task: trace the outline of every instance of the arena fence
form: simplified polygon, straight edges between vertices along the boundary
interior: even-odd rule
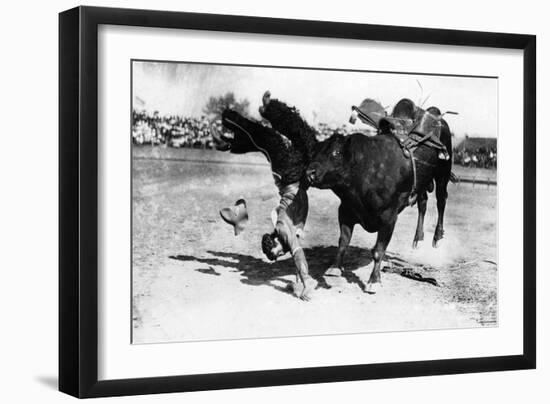
[[[495,186],[497,185],[497,181],[493,179],[486,177],[478,177],[474,176],[470,177],[464,176],[457,176],[458,181],[457,182],[458,186],[462,183],[467,184],[472,184],[472,186],[479,185],[486,185],[487,187],[491,186]]]

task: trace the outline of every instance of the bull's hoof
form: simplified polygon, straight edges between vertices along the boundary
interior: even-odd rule
[[[433,248],[437,248],[440,242],[444,237],[444,230],[441,226],[437,225],[435,230],[433,238],[432,245]]]
[[[338,267],[331,266],[325,271],[324,275],[326,276],[341,277],[343,273],[343,269]]]
[[[417,240],[414,240],[412,244],[412,248],[414,249],[418,249],[419,247],[419,246],[423,240],[421,239]]]
[[[371,294],[376,294],[381,286],[381,283],[379,282],[374,283],[368,282],[365,289],[366,293]]]

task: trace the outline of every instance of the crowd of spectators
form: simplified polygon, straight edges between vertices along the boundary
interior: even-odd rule
[[[152,115],[145,112],[141,112],[133,111],[132,132],[133,142],[138,145],[145,144],[151,144],[155,145],[162,144],[173,147],[213,148],[212,127],[217,126],[221,131],[221,120],[211,122],[204,116],[197,118],[176,116],[178,115],[161,116],[156,112]]]
[[[211,121],[205,116],[199,118],[183,117],[175,115],[163,116],[156,112],[152,115],[145,112],[133,111],[132,132],[133,142],[138,145],[147,144],[157,145],[162,144],[173,147],[210,148],[214,148],[214,143],[211,131],[215,130],[219,133],[223,133],[224,129],[219,119]],[[338,128],[334,128],[324,123],[320,123],[315,127],[319,134],[317,139],[320,141],[324,140],[336,132],[347,134],[347,128],[344,126]]]
[[[454,163],[462,166],[469,167],[483,168],[496,169],[497,165],[497,152],[495,148],[480,147],[480,148],[474,150],[470,149],[454,149],[453,156]]]
[[[352,133],[347,126],[343,125],[335,128],[325,123],[318,123],[315,128],[317,132],[317,140],[322,142],[334,134],[337,133],[344,135],[348,135],[348,134]],[[358,132],[355,128],[352,132]]]

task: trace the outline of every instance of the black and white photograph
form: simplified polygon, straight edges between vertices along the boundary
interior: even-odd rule
[[[550,108],[550,27],[544,2],[456,2],[395,0],[388,4],[347,0],[332,2],[223,0],[151,1],[95,0],[86,5],[71,0],[47,1],[6,2],[2,27],[2,180],[1,218],[2,258],[1,402],[53,404],[105,398],[111,403],[333,404],[349,398],[367,402],[412,404],[547,403],[550,374],[550,272],[545,268],[550,260],[550,189],[548,183],[550,138],[546,133],[546,113]]]
[[[305,66],[261,66],[136,59],[130,62],[131,104],[128,144],[131,149],[131,343],[140,344],[478,328],[499,327],[498,196],[498,77],[424,74],[405,72],[316,69]]]

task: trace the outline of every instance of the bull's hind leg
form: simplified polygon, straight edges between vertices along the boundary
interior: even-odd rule
[[[412,246],[415,250],[418,246],[418,242],[424,240],[424,220],[427,207],[428,194],[425,190],[424,192],[419,193],[417,201],[418,214],[417,225],[415,234]]]
[[[391,239],[395,225],[396,217],[394,217],[391,222],[384,225],[378,232],[376,244],[372,250],[374,261],[374,266],[366,286],[366,292],[372,294],[376,293],[381,283],[381,277],[380,270],[382,261],[385,255],[386,249]]]
[[[434,235],[432,245],[432,246],[437,249],[439,241],[444,238],[444,229],[443,225],[445,208],[446,208],[446,202],[448,194],[447,191],[448,179],[441,179],[436,181],[436,195],[437,201],[438,219],[437,224]]]
[[[325,276],[341,276],[344,270],[343,261],[352,236],[353,230],[355,224],[349,214],[349,211],[342,205],[339,206],[339,214],[340,234],[337,254],[333,263],[325,272]]]

